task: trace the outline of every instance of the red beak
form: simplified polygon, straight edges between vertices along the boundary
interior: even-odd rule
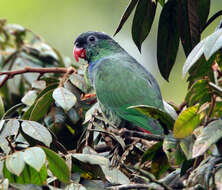
[[[77,62],[79,62],[79,58],[86,58],[86,53],[84,48],[79,48],[75,46],[74,45],[73,53],[74,57]]]

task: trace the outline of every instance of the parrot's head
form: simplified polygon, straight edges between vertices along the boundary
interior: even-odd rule
[[[119,46],[111,37],[104,33],[100,32],[85,32],[87,33],[83,33],[77,37],[74,43],[74,47],[73,54],[77,62],[79,61],[79,58],[82,58],[88,61],[88,62],[95,61],[100,58],[109,54],[110,54]]]

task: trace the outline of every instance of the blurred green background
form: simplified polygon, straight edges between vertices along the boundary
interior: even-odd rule
[[[123,0],[53,0],[0,0],[0,17],[7,19],[9,23],[15,23],[20,24],[40,35],[44,38],[46,42],[53,46],[63,53],[63,54],[72,58],[73,40],[81,33],[87,31],[103,31],[112,36],[119,23],[120,18],[129,1]],[[177,57],[176,63],[170,76],[169,83],[163,80],[159,73],[156,58],[156,43],[158,22],[161,6],[159,5],[151,33],[145,41],[142,47],[142,54],[139,53],[131,38],[131,31],[132,15],[120,33],[115,36],[115,39],[132,55],[142,64],[152,72],[159,82],[164,99],[168,101],[172,101],[178,104],[181,103],[184,98],[187,89],[186,80],[181,78],[182,68],[185,60],[185,56],[181,48]],[[213,0],[211,4],[210,16],[222,8],[222,0]],[[213,32],[218,24],[220,19],[217,19],[213,24],[204,31],[203,37]]]

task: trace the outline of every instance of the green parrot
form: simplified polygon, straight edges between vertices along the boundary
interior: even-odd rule
[[[78,62],[80,57],[88,61],[88,74],[93,87],[95,90],[98,101],[107,109],[116,114],[120,117],[155,134],[162,135],[164,131],[158,121],[144,115],[135,109],[129,109],[130,106],[143,105],[152,106],[164,110],[164,102],[163,102],[159,86],[157,82],[150,72],[148,71],[130,55],[114,40],[109,36],[101,32],[86,32],[78,36],[74,43],[74,48],[73,53],[76,60]]]

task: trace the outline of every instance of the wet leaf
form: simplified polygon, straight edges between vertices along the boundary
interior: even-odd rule
[[[65,111],[68,111],[70,109],[76,104],[77,100],[76,96],[68,90],[62,87],[59,87],[55,89],[53,93],[53,97],[57,104],[61,106]]]
[[[42,148],[46,155],[48,163],[48,166],[53,175],[55,176],[61,181],[65,183],[69,183],[70,181],[70,172],[68,167],[65,162],[58,154],[47,148],[43,147]]]
[[[34,103],[36,98],[37,98],[37,92],[35,90],[31,90],[27,93],[26,94],[22,99],[21,101],[25,104],[29,106],[30,106]]]
[[[167,80],[169,79],[169,76],[172,68],[175,62],[178,49],[179,45],[179,32],[177,24],[177,0],[169,0],[164,6],[161,12],[159,22],[158,28],[157,49],[157,57],[159,69],[162,76]]]
[[[189,160],[192,158],[192,152],[195,139],[193,135],[191,136],[189,136],[185,138],[180,140],[180,146],[185,155],[188,161]]]
[[[23,121],[22,124],[22,129],[24,132],[26,134],[34,139],[38,140],[39,141],[44,143],[45,145],[50,146],[50,145],[52,141],[52,137],[49,131],[42,125],[34,121]]]
[[[214,33],[209,36],[208,37],[205,42],[204,50],[204,54],[207,60],[217,51],[222,47],[222,29],[218,29],[218,30],[214,32]]]
[[[16,152],[10,155],[6,158],[6,166],[8,170],[9,171],[13,174],[17,175],[18,176],[20,175],[24,168],[25,164],[23,157],[23,152]]]
[[[193,106],[188,108],[181,113],[178,118],[175,122],[173,132],[174,137],[177,138],[184,138],[192,134],[193,130],[197,127],[198,127],[201,122],[202,116],[202,114],[198,114],[198,106]]]
[[[210,123],[202,130],[200,135],[197,138],[194,144],[193,148],[193,152],[192,157],[194,158],[203,154],[210,146],[218,141],[222,136],[222,127],[221,129],[222,124],[222,120],[220,119],[215,121],[214,121]]]
[[[114,36],[120,31],[127,20],[129,16],[130,16],[138,1],[139,0],[131,0],[122,16],[120,21],[119,25],[114,34]]]
[[[43,80],[37,80],[32,83],[32,88],[33,88],[37,89],[42,90],[46,88],[46,82]]]
[[[11,183],[20,184],[29,184],[42,185],[46,183],[46,179],[48,174],[47,173],[47,169],[45,165],[44,164],[39,173],[35,169],[28,165],[25,165],[25,166],[20,176],[15,175],[11,173],[10,172],[4,164],[3,171],[3,173],[5,178],[8,178]]]
[[[130,182],[128,178],[120,171],[116,168],[110,168],[110,164],[108,159],[102,156],[91,154],[72,154],[73,157],[82,162],[91,164],[92,165],[99,165],[103,172],[106,178],[110,183],[117,184],[127,184]]]
[[[75,73],[71,75],[70,74],[69,79],[73,85],[80,89],[82,92],[87,93],[88,89],[88,87],[85,81],[84,77],[80,76],[82,75],[76,74]]]
[[[190,69],[200,58],[203,54],[206,40],[207,38],[198,43],[190,53],[187,58],[185,63],[183,67],[182,76],[185,77],[185,76]]]
[[[46,161],[46,156],[44,151],[39,147],[31,147],[33,148],[26,149],[23,154],[24,157],[24,161],[29,165],[35,169],[39,172],[41,169],[43,165]]]
[[[132,38],[140,52],[141,50],[141,45],[144,40],[145,40],[151,29],[152,24],[155,16],[156,8],[156,2],[151,0],[140,0],[137,5],[135,13],[133,20],[132,27]]]

